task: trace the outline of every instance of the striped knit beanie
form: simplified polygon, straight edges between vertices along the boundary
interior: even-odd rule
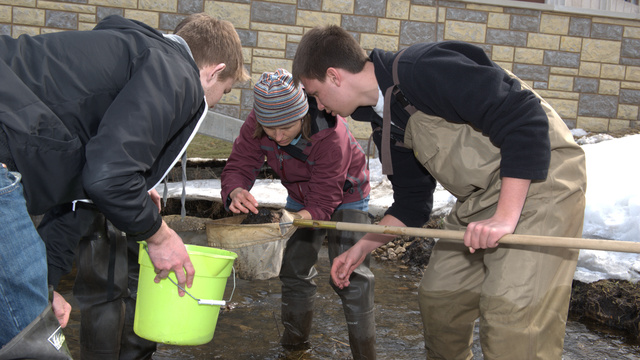
[[[292,75],[286,70],[282,69],[278,69],[274,72],[267,72],[263,73],[254,88],[254,109],[257,120],[261,125],[269,127],[281,126],[302,118],[307,113],[309,106],[307,101],[307,97],[301,86],[295,87],[292,79]]]

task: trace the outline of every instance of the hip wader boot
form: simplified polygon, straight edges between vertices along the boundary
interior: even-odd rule
[[[282,283],[282,320],[284,331],[281,340],[283,347],[291,349],[302,349],[309,346],[308,342],[313,316],[313,307],[316,291],[316,285],[313,279],[318,274],[314,266],[318,258],[318,253],[324,240],[326,232],[322,230],[306,229],[297,229],[288,241],[284,253],[280,276]]]
[[[137,267],[131,270],[129,263],[135,259],[137,265],[137,258],[134,254],[129,262],[127,238],[125,234],[118,230],[99,213],[95,210],[95,218],[86,234],[80,241],[78,249],[77,274],[74,290],[74,295],[79,303],[81,314],[80,340],[81,344],[81,358],[86,359],[104,360],[119,359],[149,359],[155,350],[155,344],[139,337],[133,331],[133,316],[135,312],[135,300],[130,298],[129,283],[130,272],[137,271]],[[137,287],[137,282],[133,285]]]
[[[45,310],[25,328],[8,343],[0,349],[0,360],[29,359],[64,360],[72,359],[63,333],[58,320],[55,315],[52,309],[51,302],[45,309]],[[50,287],[50,300],[52,297],[52,287]]]
[[[334,291],[341,297],[348,329],[350,347],[354,360],[367,360],[376,359],[376,352],[375,348],[376,332],[374,308],[374,274],[369,270],[370,255],[367,255],[363,263],[358,266],[350,276],[350,285],[341,290],[330,281]],[[328,230],[328,247],[330,260],[332,264],[335,258],[353,246],[366,233],[349,231]],[[335,211],[331,221],[370,224],[368,213],[358,210],[347,209]]]

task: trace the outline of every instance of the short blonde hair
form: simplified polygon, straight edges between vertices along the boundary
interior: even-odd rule
[[[236,82],[249,80],[249,75],[244,67],[241,42],[239,37],[233,25],[228,21],[215,19],[208,15],[203,13],[196,13],[188,16],[179,23],[174,32],[177,35],[183,38],[187,43],[192,53],[197,66],[201,69],[207,66],[222,63],[226,64],[226,67],[220,74],[222,80],[230,78],[234,78]]]

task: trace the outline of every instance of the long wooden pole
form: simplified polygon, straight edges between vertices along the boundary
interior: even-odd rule
[[[543,236],[520,234],[509,234],[502,237],[499,242],[505,244],[511,244],[571,248],[621,252],[640,253],[640,243],[624,241],[601,239],[593,239],[562,237]],[[462,231],[435,229],[408,227],[402,227],[341,222],[295,219],[293,225],[299,227],[310,227],[362,232],[396,235],[403,235],[421,237],[442,238],[456,240],[463,240],[464,232]]]

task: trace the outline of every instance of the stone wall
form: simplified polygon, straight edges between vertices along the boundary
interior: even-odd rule
[[[164,32],[170,32],[186,14],[203,11],[215,17],[232,21],[243,42],[246,65],[255,81],[262,72],[282,67],[290,70],[298,42],[306,30],[318,24],[338,24],[352,33],[365,49],[379,48],[394,51],[414,43],[447,40],[462,40],[480,45],[496,63],[512,71],[528,83],[554,106],[570,127],[599,132],[609,132],[631,127],[640,127],[640,18],[637,13],[625,14],[516,1],[498,0],[455,1],[437,0],[295,0],[261,1],[235,0],[223,1],[195,0],[0,0],[0,33],[16,37],[22,34],[41,34],[65,30],[89,30],[101,19],[110,14],[117,14],[144,22]],[[251,83],[244,83],[226,95],[216,107],[214,117],[218,121],[240,123],[235,119],[244,119],[251,109],[253,101]],[[355,123],[352,127],[359,138],[366,138],[371,130],[367,125]]]

